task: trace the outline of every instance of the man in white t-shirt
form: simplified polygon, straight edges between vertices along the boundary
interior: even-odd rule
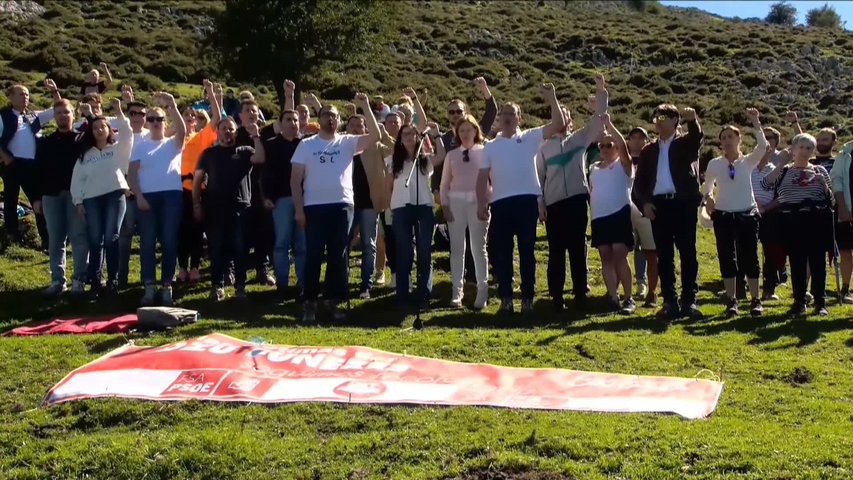
[[[532,312],[535,277],[535,263],[534,250],[537,220],[545,220],[544,207],[540,207],[539,197],[542,193],[536,167],[536,155],[542,142],[565,128],[566,121],[555,94],[554,86],[550,83],[542,85],[541,93],[551,108],[551,122],[544,126],[526,130],[518,129],[523,121],[521,108],[515,103],[504,104],[499,113],[500,135],[485,144],[482,166],[477,179],[478,213],[481,220],[487,220],[491,208],[491,221],[489,227],[489,240],[495,275],[498,279],[501,301],[500,312],[512,313],[513,242],[517,236],[520,263],[522,304],[522,312]],[[488,189],[491,182],[491,195]]]
[[[323,106],[319,113],[320,129],[318,134],[300,142],[291,160],[292,167],[291,184],[296,222],[306,231],[305,298],[303,322],[314,322],[316,317],[316,300],[318,296],[321,261],[324,251],[327,259],[326,281],[324,296],[331,306],[331,313],[336,321],[345,320],[345,315],[337,305],[347,297],[347,273],[346,256],[348,237],[354,213],[353,172],[354,157],[380,140],[380,131],[366,95],[358,92],[354,101],[363,112],[368,133],[364,135],[337,134],[340,123],[340,116],[335,106]]]

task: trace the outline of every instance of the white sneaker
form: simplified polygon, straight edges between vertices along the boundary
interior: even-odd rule
[[[364,290],[359,293],[359,298],[364,300],[372,298],[371,297],[369,291],[370,290]]]
[[[386,277],[384,272],[381,273],[381,274],[375,277],[374,281],[374,285],[377,286],[384,286],[386,282]]]
[[[160,289],[160,293],[161,303],[164,306],[173,306],[173,292],[171,286],[165,286]]]
[[[74,279],[72,280],[71,293],[73,295],[82,295],[84,292],[84,284],[83,282],[79,280]]]
[[[49,297],[54,297],[66,291],[67,288],[65,283],[53,282],[49,286],[42,290],[42,295]]]
[[[451,297],[450,304],[452,307],[459,308],[462,306],[463,293],[461,288],[454,288]]]
[[[637,286],[637,290],[636,297],[641,298],[645,297],[647,293],[647,285],[644,283],[638,283]]]
[[[485,307],[488,302],[488,288],[484,288],[480,287],[482,288],[478,288],[477,295],[474,302],[473,307],[476,310],[481,310]]]
[[[144,294],[140,302],[144,306],[149,306],[154,304],[156,293],[156,289],[155,285],[146,285],[145,288]]]

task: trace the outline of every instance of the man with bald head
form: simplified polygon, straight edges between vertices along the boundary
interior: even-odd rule
[[[19,241],[17,206],[21,188],[32,203],[40,197],[37,189],[37,174],[35,167],[36,141],[44,124],[53,119],[53,107],[43,111],[34,111],[30,109],[30,93],[25,85],[14,85],[6,92],[11,104],[0,109],[0,161],[3,165],[4,197],[4,213],[6,233],[12,241]],[[47,247],[47,231],[43,216],[36,214],[37,224],[43,247]],[[52,94],[54,103],[62,99],[54,80],[46,79],[43,86]]]

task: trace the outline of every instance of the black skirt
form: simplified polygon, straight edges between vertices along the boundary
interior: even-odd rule
[[[593,247],[615,244],[625,244],[631,250],[634,245],[634,238],[631,220],[630,205],[625,205],[622,209],[610,215],[591,220],[592,230],[591,243]]]

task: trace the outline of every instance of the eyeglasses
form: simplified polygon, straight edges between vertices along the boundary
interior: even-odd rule
[[[454,115],[452,114],[461,115],[465,112],[461,109],[448,109],[448,114]]]
[[[469,152],[467,149],[463,151],[463,162],[467,162],[466,163],[470,161]]]
[[[669,116],[664,114],[660,114],[655,117],[655,121],[658,122],[663,122],[669,119],[670,118]]]
[[[610,149],[614,147],[614,145],[612,142],[609,142],[605,143],[599,143],[598,146],[599,149]]]
[[[165,118],[163,117],[154,117],[150,116],[146,118],[146,121],[150,123],[157,122],[163,122]]]
[[[127,114],[131,117],[144,117],[146,114],[146,112],[138,111],[131,111]]]
[[[736,171],[734,165],[730,163],[728,166],[728,174],[731,180],[734,180]]]

